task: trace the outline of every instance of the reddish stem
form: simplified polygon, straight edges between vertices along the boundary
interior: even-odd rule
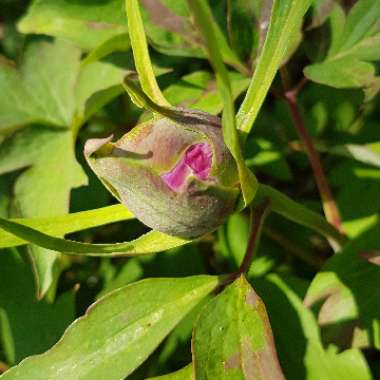
[[[298,108],[297,99],[298,94],[302,89],[309,79],[304,78],[292,88],[290,88],[290,81],[288,73],[285,67],[280,69],[280,73],[285,91],[280,96],[283,99],[287,102],[292,118],[296,130],[301,142],[304,146],[310,162],[318,189],[322,200],[322,204],[326,219],[330,223],[342,233],[344,233],[341,223],[340,215],[322,166],[319,154],[315,148],[311,137],[305,125]],[[279,96],[278,92],[274,95]]]
[[[268,212],[270,203],[268,199],[261,204],[253,210],[251,212],[251,229],[245,255],[242,262],[238,272],[237,271],[237,276],[244,273],[247,273],[250,267],[253,257],[258,245],[260,239],[263,223]]]
[[[321,160],[319,154],[315,148],[311,137],[306,127],[305,126],[297,105],[297,91],[286,91],[284,97],[287,103],[293,119],[293,123],[297,131],[298,135],[304,146],[310,162],[322,201],[324,211],[327,221],[333,225],[341,232],[343,232],[341,224],[341,221],[338,209],[322,167]]]

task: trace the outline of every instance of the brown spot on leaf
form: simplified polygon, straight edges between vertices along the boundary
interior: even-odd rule
[[[253,379],[260,378],[258,368],[260,365],[252,348],[251,342],[249,340],[245,340],[243,343],[243,361],[242,365],[243,367],[242,369],[246,379]]]
[[[255,293],[253,289],[251,289],[246,295],[246,303],[254,308],[256,308],[258,305],[260,301],[260,299],[256,293]]]
[[[225,361],[224,366],[226,370],[239,368],[240,364],[240,353],[236,353],[231,356]]]

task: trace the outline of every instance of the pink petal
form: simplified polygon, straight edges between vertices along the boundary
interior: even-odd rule
[[[166,184],[174,191],[178,191],[179,190],[186,180],[191,171],[190,169],[182,159],[181,162],[174,167],[171,171],[162,175],[161,176],[161,177]]]
[[[186,181],[187,177],[192,173],[196,175],[200,180],[208,180],[212,164],[212,149],[210,145],[206,143],[198,143],[189,147],[181,161],[170,171],[161,175],[162,180],[174,191],[179,191],[180,189]]]
[[[185,163],[193,170],[194,174],[196,174],[199,179],[205,180],[208,178],[212,163],[212,150],[209,144],[205,143],[200,143],[192,146],[188,149],[185,155]]]

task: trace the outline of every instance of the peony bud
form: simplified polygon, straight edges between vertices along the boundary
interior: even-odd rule
[[[233,212],[239,192],[238,174],[234,160],[224,143],[220,123],[220,119],[200,111],[176,109],[174,118],[163,118],[143,123],[137,126],[115,143],[110,142],[112,137],[107,139],[93,139],[86,142],[85,155],[93,170],[113,194],[132,211],[141,222],[154,229],[174,236],[194,238],[214,230],[225,221],[226,217]]]

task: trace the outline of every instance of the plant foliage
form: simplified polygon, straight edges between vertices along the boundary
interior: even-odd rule
[[[242,379],[247,380],[368,380],[380,378],[380,297],[377,289],[380,278],[380,96],[380,4],[378,0],[337,1],[327,0],[17,0],[2,0],[0,22],[0,380],[111,380],[115,379],[200,380]],[[175,190],[162,187],[169,167],[187,169],[186,186]],[[186,162],[189,145],[197,148],[196,164]],[[147,142],[153,125],[157,139]],[[151,230],[137,218],[156,228]]]

